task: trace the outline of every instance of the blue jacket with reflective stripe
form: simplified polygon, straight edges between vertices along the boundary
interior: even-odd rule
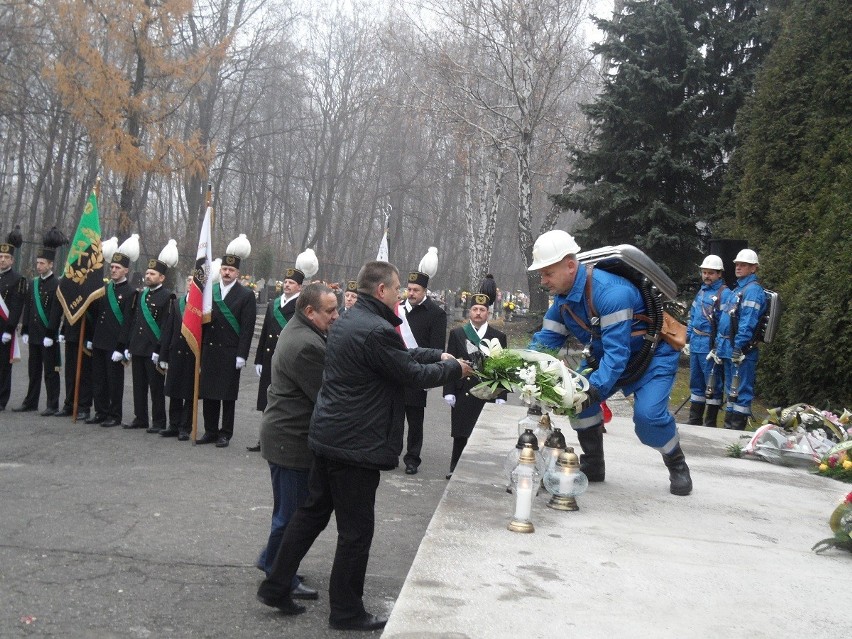
[[[716,343],[717,353],[720,357],[730,358],[734,349],[743,350],[753,337],[761,317],[766,309],[766,296],[763,288],[757,281],[756,275],[752,274],[738,280],[738,286],[730,294],[723,306],[719,324]],[[736,311],[739,303],[739,317],[737,334],[732,337],[732,316]]]
[[[634,330],[647,329],[647,323],[632,320],[635,313],[648,314],[638,289],[624,278],[600,269],[593,269],[592,301],[600,318],[601,334],[592,340],[592,353],[599,362],[599,368],[589,376],[589,381],[599,392],[602,398],[610,395],[626,367],[632,353],[640,351],[644,336],[630,336]],[[589,333],[576,323],[569,313],[561,308],[564,303],[585,323],[589,325],[585,296],[586,268],[581,263],[571,290],[565,295],[555,294],[553,303],[545,315],[542,329],[533,335],[529,348],[543,347],[556,350],[563,346],[570,333],[584,344],[588,344],[591,337]]]
[[[703,284],[695,298],[692,305],[687,326],[687,341],[692,352],[701,353],[706,353],[710,352],[711,333],[715,331],[709,319],[714,318],[717,330],[722,307],[731,293],[729,289],[721,290],[725,282],[721,278],[710,285]],[[720,303],[716,305],[716,300],[721,297]],[[696,333],[696,328],[701,334]]]

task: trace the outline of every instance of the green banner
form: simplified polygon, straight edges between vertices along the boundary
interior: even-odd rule
[[[69,249],[66,263],[57,293],[57,297],[70,324],[74,324],[82,317],[90,303],[104,294],[103,280],[105,268],[104,258],[101,247],[101,236],[97,198],[94,190],[88,199]]]

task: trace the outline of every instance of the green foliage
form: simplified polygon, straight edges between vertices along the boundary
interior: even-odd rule
[[[561,207],[582,211],[590,224],[578,233],[581,246],[626,243],[637,245],[677,280],[693,272],[699,257],[701,235],[697,223],[708,220],[720,191],[727,157],[734,145],[733,128],[735,114],[750,89],[754,72],[764,50],[757,29],[763,4],[746,0],[736,2],[679,0],[626,1],[623,13],[611,21],[597,20],[607,39],[595,48],[610,64],[610,73],[596,102],[583,107],[592,124],[592,147],[570,149],[575,168],[566,181],[571,189],[554,198]]]
[[[852,377],[846,372],[852,353],[852,262],[848,255],[852,232],[850,201],[852,184],[852,20],[846,0],[808,1],[796,0],[785,15],[782,32],[757,79],[755,96],[741,111],[737,124],[743,146],[734,155],[736,181],[731,182],[722,214],[731,216],[730,230],[747,240],[760,253],[762,283],[780,292],[785,306],[779,338],[768,348],[762,348],[757,389],[773,403],[785,404],[803,401],[819,406],[852,404]]]
[[[265,245],[259,249],[255,263],[256,277],[260,278],[269,279],[272,273],[274,267],[275,255],[272,247]]]

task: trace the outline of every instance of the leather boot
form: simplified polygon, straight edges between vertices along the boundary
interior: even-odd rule
[[[724,415],[724,419],[723,428],[726,429],[733,429],[733,424],[732,420],[734,415],[733,411],[726,411]]]
[[[692,425],[701,425],[703,416],[705,409],[705,403],[701,403],[692,401],[690,405],[690,409],[687,424]]]
[[[712,404],[708,404],[706,408],[703,425],[707,427],[716,428],[717,426],[717,416],[720,409],[719,405]]]
[[[603,424],[601,423],[590,428],[576,431],[577,437],[583,452],[580,456],[580,469],[587,477],[590,482],[603,482],[605,477],[605,467],[603,447]]]
[[[688,466],[685,461],[685,456],[679,444],[669,455],[663,454],[664,463],[669,470],[670,476],[670,490],[671,494],[682,496],[689,495],[692,489],[692,483]]]
[[[746,428],[748,420],[749,415],[743,413],[735,412],[731,412],[731,429],[736,430],[742,431]]]

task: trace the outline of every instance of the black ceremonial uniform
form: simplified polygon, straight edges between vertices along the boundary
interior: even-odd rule
[[[221,289],[220,283],[214,284],[214,300],[210,322],[203,325],[200,384],[200,397],[204,400],[203,407],[205,434],[209,438],[217,436],[221,402],[222,422],[221,435],[230,440],[233,434],[235,405],[239,390],[240,370],[235,367],[237,356],[247,360],[253,335],[256,315],[256,299],[253,293],[236,280],[222,302],[215,301]],[[219,305],[224,304],[229,310],[237,325],[233,327]]]
[[[133,379],[134,419],[129,428],[148,428],[150,432],[158,432],[166,428],[166,416],[163,372],[152,360],[152,353],[159,353],[162,330],[169,317],[173,295],[171,290],[161,285],[153,289],[146,287],[135,294],[129,320],[125,325],[125,335],[122,341],[126,344],[131,356],[131,364]],[[148,398],[149,389],[151,397],[151,422],[149,427]]]
[[[195,356],[181,331],[183,315],[185,308],[186,296],[172,300],[172,309],[163,328],[159,353],[160,363],[167,365],[164,388],[165,395],[169,397],[169,425],[166,436],[177,431],[179,439],[186,440],[191,430],[191,413],[194,385]]]
[[[267,403],[267,391],[271,381],[272,356],[280,333],[282,329],[295,313],[298,294],[285,303],[283,308],[280,304],[282,298],[280,296],[269,302],[267,307],[263,325],[256,351],[255,365],[262,365],[262,369],[258,388],[257,403],[257,411],[265,410]]]
[[[422,303],[409,309],[406,302],[406,319],[419,348],[439,349],[444,352],[447,332],[447,316],[444,310],[426,296]],[[406,466],[418,467],[421,461],[420,454],[422,448],[424,413],[427,400],[427,390],[405,386],[404,397],[406,419],[408,424],[407,449],[404,459]]]
[[[11,267],[0,275],[0,291],[6,311],[0,310],[0,335],[7,333],[11,334],[14,339],[19,339],[15,335],[25,302],[27,290],[27,280]],[[4,409],[9,399],[11,393],[12,357],[12,341],[8,343],[0,343],[0,410]]]
[[[60,332],[65,342],[65,384],[66,394],[61,414],[68,416],[73,415],[74,394],[75,388],[78,350],[80,339],[80,329],[83,319],[78,320],[75,324],[69,324],[66,319],[62,324]],[[78,395],[78,417],[88,418],[92,403],[92,354],[90,349],[86,348],[86,342],[91,342],[93,336],[94,322],[94,317],[91,311],[87,310],[85,314],[85,333],[80,370],[80,387]]]
[[[62,310],[56,296],[59,280],[52,272],[49,276],[34,278],[30,287],[23,313],[21,333],[28,336],[29,352],[28,368],[29,380],[28,389],[22,408],[35,410],[38,406],[40,395],[42,376],[46,387],[46,412],[54,413],[58,411],[60,384],[61,355],[58,340],[59,327],[62,317]],[[52,345],[47,347],[43,344],[45,337],[53,341]]]
[[[98,299],[94,308],[95,323],[93,335],[92,369],[93,395],[95,414],[91,419],[92,423],[103,423],[113,426],[119,425],[122,419],[124,383],[124,361],[113,362],[111,358],[114,351],[122,352],[126,349],[123,340],[125,323],[129,321],[133,299],[135,291],[126,279],[119,284],[108,283],[103,296]]]
[[[443,395],[455,395],[456,403],[451,412],[451,436],[455,438],[468,438],[471,434],[486,401],[477,398],[469,394],[469,390],[478,384],[480,380],[474,376],[467,378],[463,378],[445,385],[443,389]],[[465,333],[464,327],[457,327],[450,332],[446,351],[458,359],[471,360],[470,354],[478,350],[478,343],[474,344]],[[507,348],[507,339],[504,333],[488,325],[483,338],[488,340],[497,338],[502,347]],[[505,400],[508,394],[504,391],[499,397]]]

